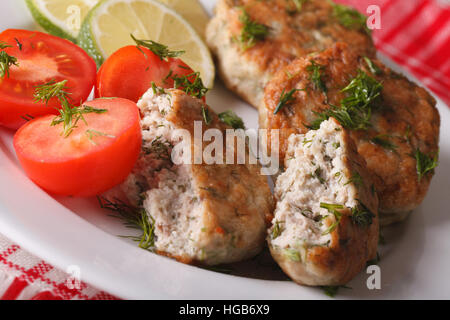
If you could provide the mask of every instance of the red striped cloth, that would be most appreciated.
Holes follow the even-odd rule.
[[[367,10],[370,5],[379,5],[381,16],[381,29],[373,31],[373,37],[378,50],[406,69],[443,100],[450,107],[450,1],[446,0],[336,0],[336,2],[353,6],[368,16]]]
[[[409,71],[450,106],[450,1],[441,0],[336,0],[336,2],[350,5],[367,14],[367,10],[370,5],[378,5],[381,11],[381,29],[373,32],[376,48]],[[69,276],[38,258],[30,254],[0,235],[0,299],[116,299],[112,296],[81,282],[79,288],[71,288],[67,282]]]
[[[25,251],[4,237],[0,235],[0,300],[107,300],[113,300],[118,299],[111,295],[96,289],[60,270],[55,268],[49,264]]]

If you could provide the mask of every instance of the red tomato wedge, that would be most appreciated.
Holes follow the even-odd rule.
[[[153,81],[156,86],[166,88],[173,88],[174,84],[174,80],[167,75],[182,77],[180,76],[187,76],[195,72],[179,58],[171,58],[164,60],[145,47],[126,46],[113,53],[103,64],[98,73],[96,84],[96,97],[117,97],[126,98],[131,100],[137,102],[140,98],[151,86]]]
[[[49,114],[56,114],[59,103],[56,98],[52,99],[47,106],[43,103],[34,103],[33,98],[35,87],[53,80],[57,81],[68,80],[67,85],[71,100],[75,104],[85,101],[89,95],[95,83],[96,73],[96,65],[93,59],[88,56],[83,49],[69,41],[44,33],[33,31],[9,29],[0,33],[0,41],[12,46],[3,50],[9,55],[18,59],[18,66],[10,65],[9,77],[0,78],[0,124],[13,129],[17,129],[27,121],[23,118],[31,118]]]
[[[56,194],[70,196],[92,196],[97,195],[121,183],[131,171],[140,153],[142,140],[141,134],[139,110],[135,103],[125,99],[116,98],[112,99],[99,99],[83,104],[98,109],[107,109],[105,113],[88,113],[83,115],[86,122],[79,121],[77,126],[67,138],[62,135],[63,128],[62,124],[51,126],[54,115],[49,115],[30,121],[18,130],[14,137],[14,147],[20,162],[26,173],[35,183],[47,191]]]

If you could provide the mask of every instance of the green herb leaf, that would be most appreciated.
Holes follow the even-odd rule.
[[[431,155],[427,155],[423,153],[418,149],[417,148],[415,153],[416,163],[416,167],[418,178],[419,183],[423,177],[429,172],[432,172],[438,165],[438,156],[439,152],[436,152],[436,154],[432,156]]]
[[[179,51],[173,51],[169,50],[168,46],[158,43],[152,40],[141,40],[137,39],[132,35],[134,34],[130,34],[130,35],[133,40],[137,45],[138,49],[141,49],[138,47],[143,47],[148,49],[154,53],[156,55],[162,60],[170,58],[175,58],[180,56],[186,52],[181,50]]]
[[[202,107],[202,113],[203,119],[206,125],[210,125],[212,121],[212,119],[209,113],[209,110],[203,106]]]
[[[44,84],[37,86],[35,90],[34,97],[34,102],[38,103],[39,102],[43,102],[47,105],[51,99],[56,97],[59,101],[60,100],[63,106],[69,106],[69,101],[68,103],[70,93],[67,90],[66,83],[67,85],[67,79],[59,82],[54,81],[56,80],[52,80]]]
[[[387,139],[388,138],[391,136],[385,134],[381,134],[372,138],[371,141],[373,143],[379,145],[385,149],[389,150],[394,151],[397,149],[397,146]]]
[[[321,65],[317,64],[314,60],[310,60],[310,64],[306,69],[310,74],[309,80],[314,84],[315,90],[320,90],[326,94],[327,90],[326,86],[323,81],[322,76],[322,71],[324,67]]]
[[[281,225],[282,222],[278,221],[276,221],[273,226],[271,235],[272,239],[275,239],[280,236],[283,231],[283,227]]]
[[[371,225],[375,216],[363,203],[358,200],[359,201],[359,205],[351,209],[352,214],[351,218],[353,223],[361,227],[367,227]]]
[[[324,235],[328,234],[332,232],[336,229],[340,222],[342,215],[338,210],[340,210],[344,209],[344,206],[339,204],[320,203],[320,207],[326,209],[335,216],[336,221],[326,230],[321,234]]]
[[[370,72],[374,74],[374,75],[378,75],[382,72],[380,68],[375,64],[373,62],[371,59],[365,56],[364,59],[369,68]]]
[[[321,287],[324,291],[325,294],[330,297],[334,298],[338,292],[340,288],[348,289],[352,289],[350,287],[344,286],[321,286]]]
[[[245,131],[245,126],[243,120],[235,113],[231,110],[230,110],[223,112],[218,115],[219,119],[224,123],[234,128],[235,129],[244,129]]]
[[[12,46],[7,43],[3,41],[0,41],[0,50],[1,50],[12,47]]]
[[[348,29],[359,30],[364,30],[367,34],[371,35],[371,30],[367,26],[367,17],[356,10],[348,6],[333,3],[333,14],[338,20],[341,25]]]
[[[240,36],[234,39],[240,43],[243,50],[246,50],[254,46],[258,41],[262,41],[268,36],[270,28],[263,24],[258,23],[252,20],[248,13],[242,8],[242,13],[239,18],[239,19],[243,26]]]
[[[133,207],[118,199],[113,202],[103,197],[97,197],[101,208],[114,212],[112,216],[121,220],[126,227],[136,229],[142,232],[142,236],[124,236],[125,238],[129,238],[139,243],[139,247],[154,252],[155,234],[155,220],[147,213],[145,209]]]
[[[195,72],[188,75],[181,76],[175,75],[171,75],[172,71],[170,71],[168,76],[174,80],[174,88],[179,89],[183,91],[189,95],[197,98],[201,98],[205,96],[209,89],[205,87],[201,78],[199,72]]]
[[[300,255],[298,251],[294,249],[290,248],[287,248],[283,250],[285,256],[291,260],[292,261],[298,262],[301,261]]]
[[[89,113],[93,113],[100,114],[108,112],[106,109],[101,109],[95,108],[88,106],[83,105],[79,107],[73,107],[66,108],[64,107],[58,110],[60,114],[53,119],[51,126],[55,126],[63,123],[63,131],[62,135],[67,138],[73,131],[76,128],[79,121],[83,121],[87,125],[85,118],[84,120],[84,115]]]
[[[351,130],[365,130],[371,126],[370,122],[373,110],[379,107],[378,106],[377,102],[383,87],[377,80],[371,77],[362,70],[358,70],[358,75],[352,79],[348,86],[341,90],[342,92],[347,93],[347,97],[341,100],[339,108],[338,106],[330,105],[330,108],[319,112],[313,112],[318,118],[309,125],[305,127],[315,130],[319,129],[322,122],[327,120],[331,117],[335,118],[344,127]]]
[[[0,78],[4,78],[6,75],[9,79],[10,73],[10,67],[14,65],[14,66],[18,66],[18,61],[16,57],[11,56],[4,51],[0,51]]]
[[[286,105],[290,103],[295,100],[294,96],[293,96],[295,92],[300,91],[304,91],[304,89],[294,89],[296,88],[292,89],[288,92],[286,93],[284,88],[281,94],[279,102],[274,112],[274,114],[276,114]]]

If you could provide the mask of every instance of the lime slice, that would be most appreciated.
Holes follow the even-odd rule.
[[[79,45],[87,51],[96,61],[99,66],[103,63],[104,59],[123,46],[135,44],[131,38],[132,33],[136,39],[151,40],[166,45],[172,50],[182,50],[186,51],[180,58],[194,70],[200,72],[204,85],[210,88],[213,86],[215,71],[211,54],[201,38],[190,24],[179,14],[167,6],[155,0],[103,0],[91,10],[83,23],[78,40]],[[179,0],[189,2],[187,0]]]
[[[206,27],[210,19],[204,8],[201,3],[197,0],[157,0],[164,4],[173,9],[189,22],[198,34],[205,40]]]
[[[51,34],[68,39],[75,42],[81,27],[81,23],[88,13],[90,9],[94,7],[100,0],[30,0],[25,0],[28,7],[32,15],[38,24],[45,30]]]

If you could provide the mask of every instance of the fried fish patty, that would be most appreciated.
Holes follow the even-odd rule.
[[[290,135],[285,163],[286,171],[277,178],[275,189],[277,204],[274,214],[273,225],[269,231],[268,242],[271,253],[283,270],[297,283],[314,286],[333,286],[346,284],[363,269],[368,261],[376,257],[379,231],[378,222],[378,200],[376,194],[370,191],[371,179],[364,160],[357,152],[355,144],[348,133],[334,118],[323,122],[318,130],[312,130],[304,134]]]
[[[264,87],[275,72],[296,58],[331,47],[337,41],[346,41],[355,49],[369,56],[375,56],[375,50],[371,37],[366,30],[364,17],[353,11],[344,17],[342,12],[329,0],[316,0],[302,1],[301,8],[296,8],[295,1],[287,0],[273,0],[269,1],[247,0],[219,0],[215,10],[215,15],[208,25],[207,32],[207,42],[217,58],[221,77],[229,89],[235,92],[254,107],[258,107],[263,97]],[[266,26],[267,35],[262,34],[255,23]]]
[[[384,225],[403,220],[409,211],[413,210],[423,201],[433,175],[433,170],[424,171],[424,167],[434,161],[438,151],[440,124],[440,118],[434,98],[424,89],[386,67],[379,60],[371,60],[352,50],[345,44],[338,43],[334,47],[314,56],[298,59],[282,70],[266,86],[264,100],[260,108],[260,127],[270,129],[280,129],[280,156],[283,160],[289,135],[293,133],[305,133],[320,118],[330,114],[338,115],[340,123],[351,127],[357,124],[362,128],[352,127],[351,135],[357,145],[358,152],[365,160],[374,180],[373,188],[377,191],[380,202],[380,221]],[[375,95],[381,86],[380,96],[374,98],[370,110],[361,105],[359,110],[367,110],[360,114],[353,112],[354,119],[349,119],[342,105],[349,106],[356,101],[362,101],[365,96]],[[287,100],[287,93],[292,93]]]
[[[190,163],[194,163],[195,147],[202,147],[204,151],[210,143],[206,141],[195,141],[195,122],[202,124],[201,135],[211,128],[225,135],[224,131],[231,128],[220,121],[217,115],[202,100],[194,98],[179,90],[157,90],[149,89],[138,102],[142,117],[141,121],[143,140],[142,152],[132,172],[121,187],[131,204],[144,210],[154,227],[154,248],[158,253],[175,258],[182,262],[209,265],[234,262],[253,257],[263,249],[268,219],[272,219],[273,207],[273,198],[265,176],[261,175],[261,166],[249,164],[224,164],[205,164],[191,164],[181,161],[191,151]],[[208,117],[208,125],[204,122]]]

